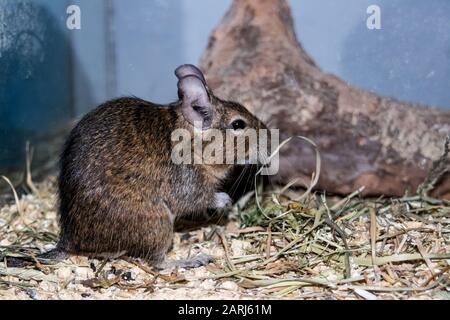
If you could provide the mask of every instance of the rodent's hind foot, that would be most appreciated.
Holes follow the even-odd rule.
[[[174,260],[168,260],[154,267],[155,270],[159,271],[174,267],[186,269],[192,269],[202,267],[215,262],[214,258],[208,255],[200,255],[198,256],[190,259]]]
[[[39,256],[40,259],[50,260],[54,260],[61,261],[66,259],[70,256],[69,253],[64,250],[59,248],[55,248],[55,249],[49,251]]]
[[[49,265],[60,262],[68,258],[69,254],[63,250],[59,249],[60,248],[55,248],[45,253],[41,254],[34,258],[32,257],[5,257],[7,266],[10,268],[22,268],[38,264],[39,263],[45,265]]]

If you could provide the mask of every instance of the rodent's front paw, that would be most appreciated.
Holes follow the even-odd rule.
[[[207,255],[199,255],[199,256],[186,260],[181,260],[175,261],[175,266],[180,267],[178,268],[189,269],[198,268],[203,266],[207,266],[208,264],[216,262],[214,261],[216,260],[212,257]]]
[[[221,192],[220,193],[216,193],[215,196],[214,209],[224,209],[228,208],[232,206],[232,200],[230,196],[227,193]]]

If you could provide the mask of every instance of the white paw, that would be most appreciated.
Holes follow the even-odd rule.
[[[223,192],[221,192],[215,194],[215,198],[214,209],[223,209],[228,208],[232,206],[232,200],[228,194]]]

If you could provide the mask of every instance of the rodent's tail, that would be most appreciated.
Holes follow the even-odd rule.
[[[49,251],[38,256],[34,259],[30,257],[6,257],[7,267],[16,268],[20,268],[36,264],[36,261],[42,264],[49,264],[49,262],[58,262],[64,260],[68,255],[66,252],[58,248]]]

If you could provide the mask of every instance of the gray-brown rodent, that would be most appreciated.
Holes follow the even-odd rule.
[[[68,138],[61,159],[61,170],[59,178],[59,190],[60,240],[56,249],[48,256],[62,257],[68,254],[79,254],[93,256],[124,255],[144,259],[152,265],[161,265],[172,243],[175,219],[192,214],[227,207],[232,199],[226,194],[218,190],[236,164],[209,165],[205,164],[175,164],[171,158],[173,144],[171,135],[174,130],[183,128],[194,134],[194,123],[201,121],[202,129],[238,130],[266,128],[263,124],[240,104],[219,99],[209,88],[201,71],[193,65],[184,65],[177,69],[179,101],[168,105],[158,105],[136,98],[123,98],[107,102],[85,116],[75,127]],[[184,267],[195,267],[210,262],[206,256],[180,263]]]

